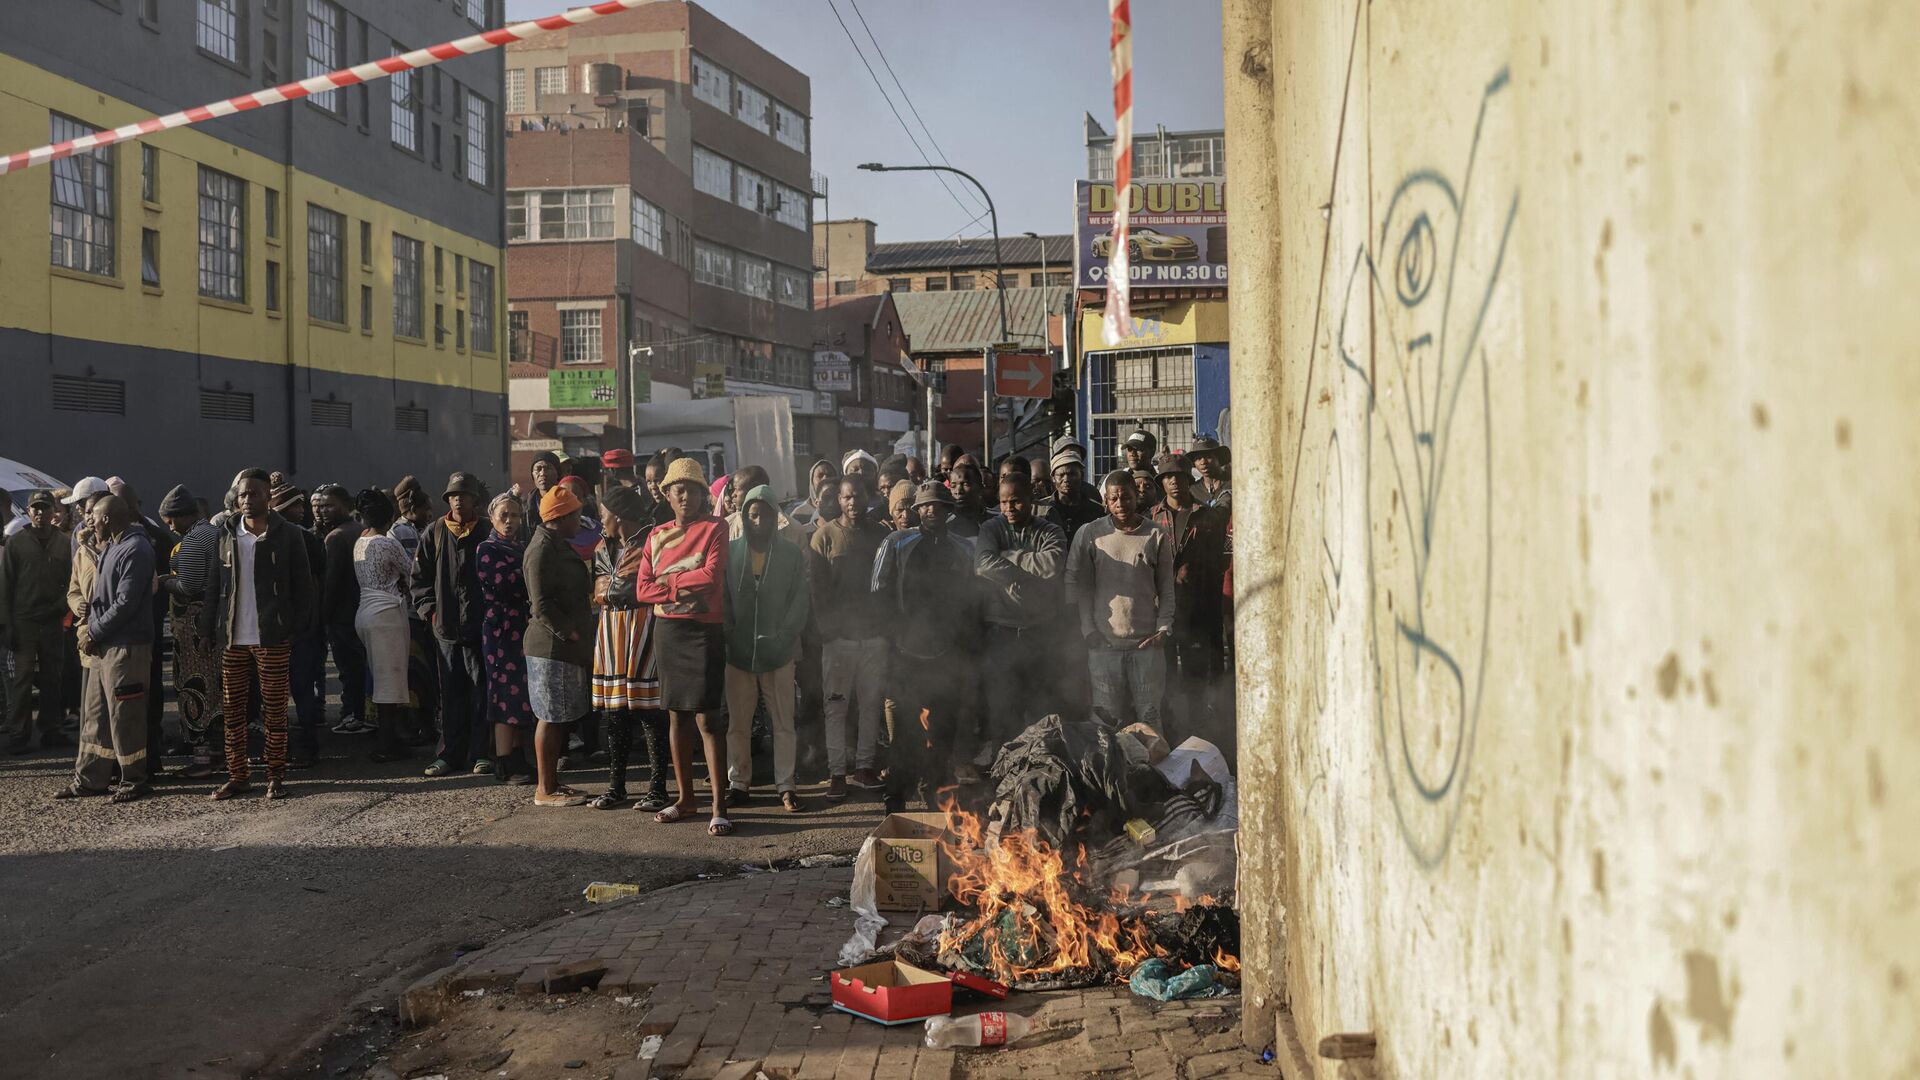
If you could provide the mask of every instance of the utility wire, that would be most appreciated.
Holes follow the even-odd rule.
[[[839,12],[834,0],[828,0],[828,5],[863,64],[877,89],[926,165],[934,164],[925,150],[894,104],[891,96],[887,91]],[[974,212],[972,207],[962,201],[943,173],[933,173],[961,211],[971,214]]]
[[[918,112],[903,84],[892,67],[856,0],[848,0],[873,46],[875,53],[881,60],[906,104],[942,163],[951,167],[950,161],[929,127]],[[982,197],[970,187],[962,188],[974,204],[985,210],[986,204]]]

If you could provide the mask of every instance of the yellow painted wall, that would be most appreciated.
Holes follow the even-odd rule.
[[[140,143],[115,146],[116,275],[106,280],[49,266],[50,166],[0,177],[0,325],[37,333],[273,364],[295,363],[317,370],[503,393],[506,349],[505,250],[239,148],[191,127],[157,134],[146,140],[160,152],[157,201],[142,204]],[[131,105],[11,57],[0,56],[0,145],[20,150],[48,142],[50,111],[106,129],[147,116]],[[248,301],[242,306],[203,298],[198,293],[198,169],[201,164],[247,180]],[[307,318],[307,206],[309,201],[346,216],[345,292],[348,321],[346,330]],[[392,331],[392,237],[395,232],[424,242],[423,318],[430,341],[436,302],[447,306],[444,346],[396,338]],[[453,320],[472,303],[454,274],[456,254],[494,267],[494,350],[486,354],[457,346]],[[142,229],[160,232],[160,288],[148,288],[140,281]],[[265,311],[267,262],[280,263],[282,312]],[[281,192],[277,240],[265,235],[268,188]],[[371,333],[359,330],[360,289],[373,286]],[[371,266],[363,269],[358,230],[361,221],[372,222]],[[443,248],[445,288],[434,289],[434,248]]]
[[[1103,308],[1087,307],[1082,310],[1079,339],[1082,353],[1114,349],[1131,349],[1224,342],[1229,341],[1228,304],[1223,298],[1142,304],[1133,307],[1131,332],[1116,341],[1109,341],[1106,334]]]

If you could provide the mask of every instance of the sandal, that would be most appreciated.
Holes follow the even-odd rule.
[[[634,810],[651,813],[656,813],[671,805],[672,801],[666,792],[650,792],[634,805]]]
[[[717,837],[732,836],[734,829],[732,823],[725,817],[716,816],[711,819],[708,828],[710,835]]]
[[[575,807],[584,805],[589,801],[584,794],[563,785],[549,795],[535,795],[534,802],[537,807]]]
[[[656,822],[664,824],[679,822],[687,816],[687,812],[679,803],[673,803],[662,809],[655,814]]]
[[[616,809],[627,801],[624,793],[609,790],[593,798],[588,805],[592,808],[600,810]]]

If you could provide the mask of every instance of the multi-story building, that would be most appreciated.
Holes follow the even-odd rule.
[[[456,467],[496,478],[504,474],[503,167],[500,143],[501,60],[497,53],[458,59],[436,67],[106,147],[0,179],[0,452],[63,477],[121,473],[147,494],[149,507],[175,482],[216,498],[239,467],[281,468],[303,483],[390,484],[409,471],[435,484]],[[502,19],[502,0],[12,0],[0,36],[0,144],[16,151],[465,35]]]
[[[1225,176],[1226,153],[1224,128],[1173,132],[1158,124],[1153,132],[1135,135],[1133,139],[1133,175],[1139,178],[1204,178]],[[1113,137],[1089,113],[1083,121],[1089,180],[1110,182],[1113,178]]]
[[[791,399],[797,419],[824,414],[813,388],[809,230],[814,179],[810,169],[809,78],[693,3],[663,1],[509,46],[506,62],[510,319],[515,342],[511,405],[516,476],[525,474],[536,451],[593,452],[622,446],[650,453],[629,431],[631,405],[738,394],[775,394]]]
[[[996,288],[996,273],[1005,272],[1007,288],[1063,287],[1072,283],[1073,236],[1026,234],[1002,238],[998,262],[992,237],[952,240],[875,243],[876,224],[866,219],[845,219],[817,223],[813,232],[816,300],[829,296],[860,295],[881,292],[961,291]]]

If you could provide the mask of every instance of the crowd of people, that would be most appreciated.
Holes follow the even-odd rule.
[[[370,735],[371,760],[389,762],[431,745],[427,777],[471,773],[531,786],[538,807],[640,808],[664,824],[698,817],[694,757],[706,762],[708,831],[730,835],[728,809],[753,799],[756,719],[770,735],[773,798],[797,813],[801,758],[824,765],[829,802],[861,789],[882,793],[889,811],[978,780],[1000,746],[1049,713],[1149,725],[1172,738],[1199,733],[1231,751],[1231,461],[1227,448],[1207,436],[1168,453],[1143,429],[1121,443],[1124,466],[1088,483],[1085,446],[1063,438],[1042,462],[1015,455],[998,462],[992,487],[977,457],[949,446],[932,476],[920,459],[858,452],[812,465],[806,497],[783,507],[760,465],[709,479],[698,459],[668,447],[641,464],[626,450],[571,460],[541,453],[524,480],[495,495],[472,473],[455,472],[437,494],[409,475],[390,489],[298,488],[279,472],[241,470],[215,506],[176,486],[149,517],[124,479],[87,477],[69,491],[35,493],[0,551],[0,638],[14,658],[6,712],[12,753],[76,745],[74,775],[54,796],[131,802],[151,793],[168,749],[188,759],[181,778],[222,778],[211,799],[248,795],[259,766],[268,800],[285,796],[288,773],[318,759],[330,656],[341,685],[337,735]],[[180,737],[170,747],[162,729],[162,639],[170,633]],[[587,760],[607,763],[607,787],[590,798],[561,774]],[[630,801],[628,777],[637,730],[649,765],[646,791]]]

